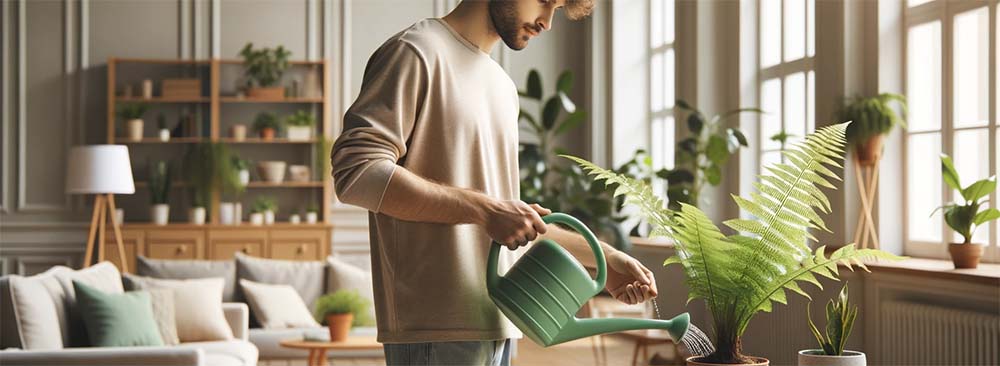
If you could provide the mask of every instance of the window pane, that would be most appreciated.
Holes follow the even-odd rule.
[[[985,6],[975,10],[960,14],[955,17],[954,30],[954,121],[955,127],[974,126],[981,126],[989,123],[988,100],[989,96],[988,89],[988,53],[989,21],[988,10]]]
[[[760,10],[761,14],[760,19],[760,59],[761,67],[765,68],[771,66],[778,64],[780,62],[781,42],[781,15],[780,8],[781,2],[778,0],[762,0],[760,3]]]
[[[761,119],[761,143],[762,149],[767,150],[780,149],[780,143],[771,140],[770,138],[781,131],[781,117],[782,113],[781,104],[781,83],[780,79],[771,79],[764,82],[761,87],[761,107],[765,112]]]
[[[663,37],[664,43],[673,43],[675,38],[674,32],[675,6],[675,0],[659,0],[663,2],[662,9],[663,7]]]
[[[672,108],[675,102],[675,80],[674,82],[675,74],[675,60],[674,51],[672,48],[667,50],[663,58],[663,70],[662,68],[663,76],[663,103],[664,108]]]
[[[663,35],[662,6],[665,1],[671,2],[674,0],[650,0],[650,44],[651,48],[655,48],[663,44]]]
[[[663,125],[662,140],[663,150],[660,155],[662,163],[659,167],[671,169],[674,167],[674,161],[675,157],[673,148],[675,139],[675,125],[673,116],[667,116]]]
[[[806,121],[807,125],[806,132],[809,133],[815,130],[815,71],[808,71],[806,90],[807,94],[807,104],[806,108],[807,112]],[[840,123],[844,121],[836,121]]]
[[[929,216],[935,209],[941,205],[941,177],[939,160],[940,146],[940,133],[926,133],[909,136],[907,150],[907,206],[909,239],[917,241],[938,242],[942,241],[942,217],[939,211],[933,217]]]
[[[931,1],[933,0],[908,0],[907,3],[909,7],[912,7],[917,6]]]
[[[785,80],[784,109],[784,123],[786,131],[791,137],[787,140],[790,143],[800,140],[806,135],[806,125],[805,102],[806,98],[805,87],[805,75],[800,72],[788,76]]]
[[[986,128],[979,129],[954,131],[954,152],[953,157],[955,167],[958,172],[962,186],[968,186],[974,182],[989,177],[988,145],[988,131]],[[988,227],[976,230],[974,241],[978,243],[988,243]],[[962,196],[957,192],[953,192],[953,200],[960,201]],[[956,234],[956,240],[962,237]]]
[[[908,35],[907,70],[907,87],[908,105],[910,110],[908,125],[910,131],[940,130],[941,106],[941,26],[939,21],[935,21],[910,28]]]
[[[806,28],[807,56],[811,57],[815,55],[815,0],[806,0],[807,13]]]
[[[656,139],[664,134],[664,118],[654,118],[650,126],[650,132],[653,139],[651,142],[651,147],[650,151],[653,162],[653,168],[658,170],[664,166],[661,158],[664,154],[664,150],[669,146],[662,141]]]
[[[761,158],[761,163],[760,165],[762,174],[767,172],[763,169],[774,164],[781,162],[782,157],[780,151],[768,151],[762,153]]]
[[[652,56],[650,62],[650,77],[651,89],[650,94],[651,110],[654,112],[658,111],[664,108],[663,99],[663,92],[665,87],[663,84],[664,80],[663,73],[663,53],[657,53]]]
[[[784,61],[786,62],[802,58],[805,52],[805,40],[806,32],[805,21],[806,13],[804,0],[784,0]]]

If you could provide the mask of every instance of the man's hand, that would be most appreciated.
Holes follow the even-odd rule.
[[[658,292],[652,272],[635,259],[622,252],[616,251],[607,256],[607,275],[606,288],[615,299],[627,304],[635,304],[644,302],[657,296]]]
[[[538,235],[546,233],[546,226],[539,215],[546,215],[551,212],[536,204],[529,205],[519,200],[506,200],[504,201],[494,201],[486,208],[482,223],[488,234],[493,240],[513,250],[525,245],[535,239]]]

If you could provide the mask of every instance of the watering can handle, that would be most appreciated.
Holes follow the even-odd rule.
[[[606,286],[606,260],[602,249],[595,235],[581,222],[572,216],[562,213],[552,213],[541,218],[546,224],[557,223],[562,223],[569,226],[579,233],[586,239],[594,254],[597,272],[596,278],[594,279],[595,293],[600,291]],[[488,276],[487,280],[494,283],[498,280],[497,265],[502,244],[493,241],[490,254],[488,261]]]

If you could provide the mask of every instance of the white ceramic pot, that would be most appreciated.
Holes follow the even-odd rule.
[[[241,141],[245,140],[247,132],[246,126],[242,124],[236,124],[231,127],[232,138],[237,141]]]
[[[243,169],[238,172],[238,176],[240,183],[242,186],[246,186],[249,184],[250,180],[250,174],[249,170],[245,169]]]
[[[151,218],[153,223],[157,225],[166,225],[169,220],[169,208],[170,208],[168,204],[155,204],[151,206]]]
[[[236,202],[235,204],[234,202],[233,212],[234,220],[233,224],[236,225],[240,225],[242,222],[242,205],[240,202]]]
[[[289,126],[286,128],[287,132],[287,136],[288,140],[293,141],[303,141],[311,139],[312,126]]]
[[[143,98],[148,99],[152,98],[153,96],[153,84],[152,80],[148,79],[144,79],[142,82],[142,94]]]
[[[284,161],[262,161],[257,163],[258,173],[262,179],[271,183],[281,183],[284,179],[286,164]]]
[[[274,224],[275,220],[275,213],[272,211],[268,210],[263,212],[263,220],[265,225],[270,225]]]
[[[159,137],[160,141],[165,142],[169,141],[171,136],[170,135],[170,130],[166,129],[160,129],[159,132]]]
[[[144,121],[141,119],[132,119],[127,121],[127,135],[131,141],[140,141],[143,137],[143,129]]]
[[[197,225],[203,225],[206,220],[206,209],[203,207],[192,207],[189,211],[189,223]]]
[[[290,165],[289,168],[290,177],[290,181],[297,182],[307,182],[311,179],[310,172],[310,168],[305,165]]]
[[[226,225],[232,225],[234,222],[234,210],[235,204],[230,202],[222,202],[219,206],[219,220],[221,224]]]
[[[825,355],[822,350],[816,349],[802,350],[798,352],[798,366],[866,366],[866,355],[861,352],[844,350],[842,356],[833,356]]]
[[[124,209],[122,208],[116,208],[115,213],[115,218],[118,225],[122,225],[124,222]]]
[[[264,222],[264,217],[263,213],[257,212],[255,213],[251,213],[249,216],[249,221],[251,225],[262,225]]]
[[[315,212],[307,212],[306,215],[306,222],[310,224],[314,224],[317,223],[318,219],[318,214]]]
[[[292,214],[289,218],[289,223],[294,224],[299,224],[301,221],[301,219],[299,215],[297,214]]]

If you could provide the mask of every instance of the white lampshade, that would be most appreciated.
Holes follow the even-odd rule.
[[[121,194],[133,194],[135,190],[128,149],[123,145],[87,145],[72,147],[67,158],[68,164],[66,180],[66,193],[73,194],[100,194],[104,193]]]

